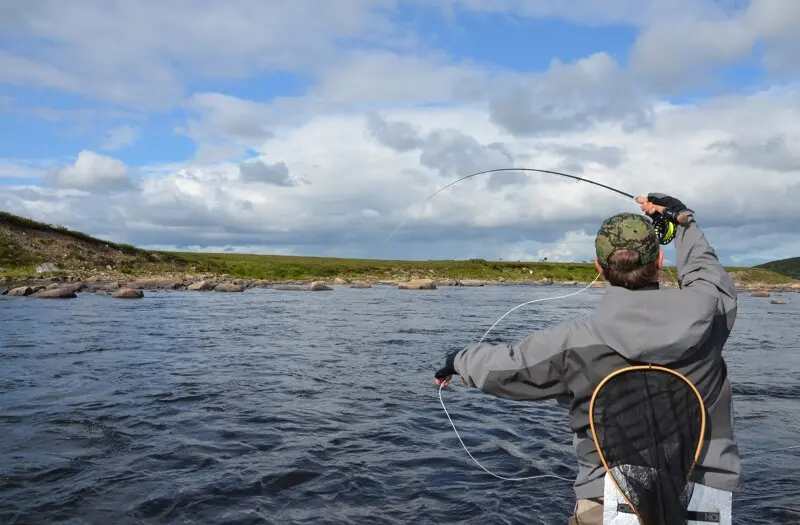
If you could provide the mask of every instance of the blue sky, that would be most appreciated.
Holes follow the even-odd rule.
[[[289,7],[239,0],[224,4],[179,0],[169,6],[153,1],[100,7],[86,0],[64,4],[48,0],[36,3],[12,2],[0,12],[0,184],[6,188],[0,208],[144,246],[369,256],[539,258],[583,260],[591,255],[591,237],[603,214],[625,203],[598,194],[595,215],[560,205],[553,181],[520,179],[480,194],[458,191],[424,213],[415,205],[462,170],[520,165],[583,170],[583,174],[647,192],[646,183],[667,187],[707,206],[710,234],[728,263],[751,264],[800,252],[800,240],[775,215],[796,219],[787,196],[796,193],[800,154],[796,109],[780,112],[797,100],[797,67],[790,51],[800,44],[800,10],[792,3],[777,12],[769,2],[603,0],[562,5],[540,0],[407,0],[351,0],[332,6],[301,0]],[[410,223],[429,232],[417,239],[411,232],[389,248],[369,242],[336,243],[337,228],[360,232],[372,239],[391,231],[408,213],[417,214]],[[449,238],[451,213],[465,214],[462,226],[477,232],[462,242]],[[742,224],[718,219],[727,201],[751,219]],[[775,233],[769,242],[741,243],[742,236],[755,230]],[[684,186],[665,174],[693,172]],[[780,151],[765,149],[778,138],[784,142]],[[207,226],[211,216],[220,222],[212,235]],[[719,186],[726,177],[737,177],[737,183]]]

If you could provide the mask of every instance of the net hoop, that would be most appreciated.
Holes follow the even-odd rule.
[[[699,459],[704,443],[706,424],[706,410],[702,396],[693,383],[683,375],[676,371],[662,366],[648,364],[630,366],[619,369],[607,375],[596,387],[591,397],[589,409],[589,419],[592,438],[604,468],[619,493],[624,499],[639,519],[641,519],[639,512],[619,485],[608,465],[597,438],[594,420],[594,408],[597,395],[608,382],[615,377],[627,372],[640,371],[658,371],[667,373],[677,377],[686,383],[697,398],[700,408],[701,420],[699,437],[692,464],[686,476],[687,481],[692,475],[696,464]]]

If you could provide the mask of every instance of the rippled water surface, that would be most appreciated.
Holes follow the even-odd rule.
[[[88,293],[67,301],[0,297],[0,523],[127,524],[150,523],[243,524],[443,524],[565,524],[575,502],[571,483],[550,479],[505,483],[486,474],[467,456],[445,417],[432,376],[446,352],[478,339],[497,317],[519,302],[578,290],[558,287],[443,288],[435,291],[401,291],[390,287],[338,288],[332,292],[298,293],[253,289],[241,294],[147,291],[145,299],[128,301]],[[735,523],[800,523],[800,450],[747,458],[762,451],[798,444],[800,393],[800,294],[784,294],[785,306],[741,294],[738,322],[726,353],[735,387],[736,418],[746,473],[746,490],[735,497]],[[501,400],[455,384],[443,392],[447,406],[472,454],[489,469],[505,477],[550,473],[571,477],[576,470],[565,411],[551,403],[525,404]],[[574,297],[522,307],[499,324],[488,340],[512,340],[561,320],[588,314],[605,291],[594,288]]]

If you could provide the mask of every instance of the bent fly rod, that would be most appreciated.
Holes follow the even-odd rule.
[[[534,172],[556,175],[591,184],[601,187],[642,204],[643,201],[631,194],[604,184],[574,175],[551,170],[532,168],[498,168],[469,174],[457,179],[441,188],[419,203],[424,204],[438,194],[460,182],[477,176],[492,173],[513,171]],[[670,243],[674,237],[675,231],[675,224],[682,224],[686,222],[688,217],[684,215],[678,215],[663,208],[660,212],[649,216],[658,235],[660,244],[665,245]],[[384,241],[387,241],[397,233],[408,220],[408,216]]]

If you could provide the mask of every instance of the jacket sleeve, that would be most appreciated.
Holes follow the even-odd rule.
[[[716,297],[718,301],[718,312],[727,316],[729,329],[732,329],[737,305],[737,294],[733,279],[722,266],[714,250],[709,244],[704,234],[697,224],[692,212],[683,211],[690,216],[689,221],[683,225],[678,225],[675,238],[676,252],[676,262],[679,284],[682,289],[689,289]]]
[[[456,355],[453,363],[456,371],[469,386],[476,387],[489,394],[513,400],[537,400],[550,399],[569,394],[565,378],[565,356],[569,331],[569,323],[563,323],[549,329],[535,332],[515,344],[492,344],[482,343],[468,346]]]

